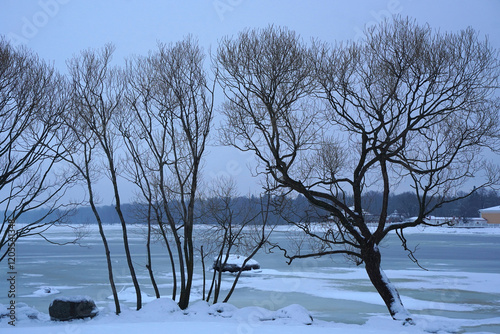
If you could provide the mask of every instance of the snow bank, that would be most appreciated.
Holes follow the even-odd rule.
[[[112,324],[116,328],[124,327],[124,323],[143,323],[144,332],[151,333],[148,329],[150,323],[165,322],[165,327],[169,327],[171,322],[179,321],[184,322],[199,322],[204,329],[196,332],[206,332],[208,326],[216,322],[232,323],[231,327],[236,323],[251,323],[255,328],[256,324],[295,325],[313,325],[313,318],[307,310],[299,305],[291,305],[276,311],[272,311],[259,307],[246,307],[240,309],[231,304],[225,303],[219,303],[211,305],[203,301],[194,302],[187,310],[181,310],[175,301],[169,298],[160,298],[145,304],[141,310],[135,311],[123,306],[123,312],[118,317],[111,312],[111,303],[108,308],[101,308],[102,312],[92,320],[80,320],[63,323],[50,321],[50,317],[22,303],[18,304],[16,308],[16,327],[26,329],[23,333],[30,333],[38,327],[43,328],[51,327],[56,328],[65,325],[77,325],[82,328],[82,333],[85,333],[96,325],[100,326]],[[11,327],[8,323],[9,317],[9,311],[6,306],[0,304],[0,328]],[[124,328],[124,330],[120,330],[121,334],[134,332]]]
[[[121,334],[138,333],[156,333],[179,332],[184,334],[197,333],[244,333],[275,334],[279,333],[294,334],[329,334],[333,333],[354,334],[367,334],[404,333],[408,334],[437,333],[447,334],[460,332],[465,327],[500,323],[500,318],[475,320],[450,319],[436,316],[414,315],[415,325],[409,326],[393,320],[387,315],[373,315],[364,325],[344,324],[314,320],[309,312],[300,305],[294,304],[274,311],[258,307],[250,307],[238,308],[231,304],[221,303],[210,305],[204,301],[195,302],[186,310],[181,310],[174,301],[168,298],[160,298],[146,304],[139,312],[123,307],[123,311],[118,317],[112,312],[113,306],[103,308],[96,318],[66,322],[53,322],[48,315],[39,312],[20,302],[16,307],[16,333],[26,334],[49,333],[109,334],[117,332]],[[6,306],[0,304],[0,330],[13,327],[8,324],[8,311]]]
[[[133,287],[127,287],[129,288],[125,288],[119,292],[118,293],[118,297],[121,302],[125,302],[134,303],[136,302],[136,295],[135,288]],[[143,303],[147,303],[156,299],[155,297],[150,296],[147,294],[141,291],[141,295]],[[112,294],[106,298],[112,300],[114,299]]]
[[[15,303],[15,310],[16,324],[21,323],[28,325],[37,325],[37,324],[50,322],[50,316],[35,309],[22,302]],[[7,323],[11,320],[10,313],[6,305],[0,304],[0,328],[5,327],[13,327]]]

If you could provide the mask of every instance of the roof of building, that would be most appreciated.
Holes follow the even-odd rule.
[[[500,205],[498,206],[496,206],[488,208],[480,209],[479,212],[484,213],[500,213]]]

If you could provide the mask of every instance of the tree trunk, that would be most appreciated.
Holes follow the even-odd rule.
[[[202,291],[202,300],[205,300],[206,294],[206,273],[205,260],[205,256],[203,248],[203,245],[202,245],[200,250],[200,254],[202,269],[203,280]]]
[[[121,207],[120,194],[118,189],[118,185],[115,167],[114,166],[112,155],[109,150],[105,150],[108,157],[109,165],[109,169],[115,197],[115,209],[118,215],[119,219],[121,223],[123,241],[125,252],[127,262],[136,294],[136,310],[140,310],[142,307],[142,297],[139,284],[137,278],[133,264],[130,250],[129,246],[127,228],[126,223]]]
[[[87,157],[87,149],[85,149],[85,159],[84,170],[78,166],[76,167],[81,173],[86,180],[87,188],[89,195],[89,202],[90,206],[98,224],[100,236],[105,250],[106,262],[107,260],[108,277],[112,293],[115,306],[115,312],[117,316],[121,313],[121,309],[115,283],[114,278],[109,246],[105,234],[102,221],[95,204],[92,184],[90,176],[89,165],[91,153]]]
[[[373,285],[376,289],[383,300],[393,319],[403,321],[409,324],[413,324],[412,316],[403,305],[396,287],[392,284],[383,271],[380,265],[381,261],[381,255],[377,245],[371,245],[373,246],[368,246],[362,251],[363,259],[365,263],[365,269]]]
[[[119,203],[119,199],[116,193],[116,204],[115,208],[121,222],[122,228],[123,241],[124,245],[126,258],[129,269],[136,294],[136,310],[140,310],[142,307],[142,298],[140,288],[135,271],[133,264],[130,250],[129,246],[127,230],[126,223],[123,216]]]
[[[119,299],[114,280],[112,265],[108,243],[103,230],[102,223],[100,222],[98,224],[99,226],[99,230],[105,250],[105,252],[107,263],[108,273],[108,277],[112,291],[113,298],[115,306],[115,312],[118,316],[121,312],[120,304],[119,303]]]
[[[154,273],[152,269],[152,260],[150,242],[151,244],[151,203],[148,208],[148,225],[147,242],[146,246],[147,250],[147,256],[148,262],[146,266],[148,270],[149,274],[155,293],[156,298],[160,298],[160,294],[156,281],[154,277]]]
[[[186,271],[185,278],[182,290],[180,296],[178,305],[182,310],[186,309],[189,305],[192,283],[194,267],[194,263],[193,259],[194,255],[192,240],[192,223],[188,222],[185,222],[184,229],[184,243],[183,248],[185,260],[185,267],[181,268]]]
[[[172,300],[176,300],[177,288],[177,279],[175,263],[174,256],[164,227],[159,215],[157,215],[158,224],[162,235],[166,245],[169,256],[171,266],[173,283],[172,294]]]
[[[107,261],[108,277],[112,293],[115,306],[115,312],[118,316],[121,312],[118,295],[115,284],[109,246],[104,232],[102,221],[96,207],[93,199],[92,188],[89,181],[88,183],[89,195],[90,199],[89,200],[91,208],[98,223],[99,231],[105,250],[106,260]]]

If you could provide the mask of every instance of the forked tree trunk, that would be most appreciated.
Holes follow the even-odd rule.
[[[393,319],[402,321],[407,324],[413,324],[412,315],[407,311],[402,302],[399,294],[396,288],[387,277],[380,266],[381,262],[381,255],[377,245],[367,247],[362,251],[363,259],[365,263],[365,269],[373,285],[383,300]]]

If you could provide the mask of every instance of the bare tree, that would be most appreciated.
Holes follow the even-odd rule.
[[[154,98],[158,90],[152,58],[138,57],[127,62],[126,79],[129,87],[125,96],[127,103],[127,112],[123,114],[122,120],[119,128],[127,149],[125,176],[138,187],[138,203],[147,205],[146,213],[142,215],[141,219],[146,219],[148,225],[147,244],[148,262],[146,266],[152,282],[156,297],[161,297],[154,276],[150,246],[152,234],[158,233],[164,242],[168,252],[171,266],[173,283],[172,297],[175,301],[177,293],[177,277],[175,260],[168,232],[164,224],[170,213],[163,210],[164,204],[163,195],[166,194],[161,185],[165,183],[169,176],[165,169],[165,165],[171,150],[171,146],[167,132],[168,124]],[[153,223],[158,226],[155,230]]]
[[[229,300],[247,263],[261,250],[267,245],[270,236],[275,226],[269,223],[268,217],[270,212],[271,198],[267,196],[253,199],[244,198],[242,202],[236,190],[236,183],[231,179],[221,178],[215,179],[207,198],[203,200],[200,220],[205,221],[204,230],[198,238],[199,250],[202,263],[203,277],[203,299],[215,303],[219,301],[222,282],[223,269],[227,264],[231,255],[238,255],[243,256],[242,264],[234,277],[229,290],[223,300],[224,303]],[[206,289],[206,275],[207,271],[206,264],[206,258],[213,260],[213,275],[209,281],[210,289]]]
[[[98,167],[100,163],[99,156],[99,143],[96,137],[90,130],[86,123],[80,121],[78,105],[71,107],[65,115],[64,123],[66,136],[62,138],[62,142],[68,154],[63,158],[76,170],[86,187],[88,196],[87,201],[90,206],[98,225],[101,238],[104,247],[107,264],[108,273],[108,277],[115,305],[115,312],[117,315],[121,313],[121,309],[114,279],[110,248],[104,231],[103,222],[97,208],[99,199],[94,191],[94,187],[102,175]]]
[[[482,149],[494,146],[492,141],[498,128],[498,101],[494,94],[498,84],[498,54],[471,29],[455,34],[441,34],[407,20],[397,18],[367,31],[367,41],[330,46],[316,42],[309,48],[291,31],[272,27],[240,33],[236,39],[226,38],[220,44],[215,61],[220,73],[219,79],[228,100],[223,109],[228,124],[223,133],[226,143],[240,149],[253,151],[261,163],[259,171],[267,176],[273,185],[268,191],[292,191],[302,194],[314,205],[327,211],[331,219],[319,229],[312,229],[309,223],[296,223],[310,236],[323,245],[314,253],[284,253],[290,260],[320,255],[343,254],[364,265],[368,276],[382,298],[393,318],[412,323],[411,316],[404,307],[396,289],[380,268],[381,254],[378,246],[390,231],[397,230],[406,249],[406,240],[402,234],[404,228],[428,223],[424,218],[449,199],[464,183],[482,171],[487,171],[486,180],[475,189],[498,183],[498,170],[482,161]],[[411,221],[393,225],[387,223],[389,195],[396,185],[409,180],[418,197],[419,216]],[[361,200],[364,192],[370,189],[381,189],[383,194],[383,208],[378,212],[374,230],[369,228]],[[346,199],[349,194],[354,200],[354,206],[348,205]]]
[[[65,152],[59,139],[61,118],[67,107],[67,96],[64,78],[30,51],[13,47],[0,37],[0,207],[3,213],[3,218],[0,228],[0,261],[2,261],[18,239],[25,236],[37,234],[43,236],[43,232],[57,222],[62,222],[69,211],[64,209],[61,199],[76,177],[64,170],[62,159]],[[25,213],[41,208],[39,217],[17,228],[15,224]],[[66,209],[71,206],[67,202]]]
[[[71,77],[73,107],[78,115],[77,119],[94,137],[104,156],[104,164],[113,188],[115,208],[121,223],[125,253],[129,270],[136,294],[137,310],[142,307],[142,298],[131,255],[128,240],[127,225],[121,207],[121,200],[119,188],[117,158],[117,150],[120,138],[118,130],[123,104],[123,98],[126,88],[126,84],[123,74],[119,69],[111,67],[110,63],[114,47],[107,44],[101,51],[88,50],[73,58],[68,63],[69,72]]]
[[[203,67],[204,53],[191,36],[182,41],[171,45],[159,44],[158,50],[145,58],[138,58],[129,63],[130,88],[127,95],[128,105],[131,111],[130,122],[122,125],[123,133],[128,142],[129,152],[135,162],[134,179],[149,178],[149,182],[143,181],[136,182],[142,190],[145,200],[152,205],[171,258],[174,282],[173,299],[176,299],[176,288],[180,286],[178,304],[183,309],[188,307],[191,291],[194,265],[193,226],[201,166],[212,119],[214,89],[208,85],[207,75]],[[177,273],[174,266],[173,252],[170,248],[167,233],[173,236],[179,269],[180,281],[177,280]]]

